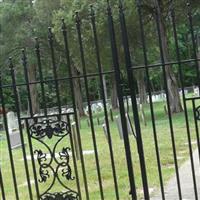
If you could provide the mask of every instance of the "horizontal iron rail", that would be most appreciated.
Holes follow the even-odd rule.
[[[193,59],[177,61],[166,62],[162,64],[162,63],[153,64],[137,66],[132,66],[131,68],[132,70],[136,70],[148,68],[152,68],[165,66],[170,65],[182,64],[189,63],[197,61],[200,61],[200,57],[199,59]],[[65,81],[73,79],[84,78],[85,76],[83,75],[78,76],[66,77],[54,79],[49,79],[37,81],[29,82],[29,86],[30,85],[45,83],[49,83],[55,81]],[[86,74],[87,77],[98,77],[99,75],[99,73],[89,73],[91,74]],[[101,75],[106,75],[115,73],[114,72],[114,70],[109,70],[111,71],[102,72]],[[3,87],[1,88],[11,88],[14,86],[11,84],[6,84],[1,86]],[[18,87],[21,86],[25,86],[28,84],[24,83],[19,83],[15,85]]]
[[[189,98],[185,98],[186,101],[196,100],[200,100],[200,97],[193,97]]]
[[[22,117],[19,119],[24,120],[34,119],[43,118],[47,118],[54,117],[65,116],[74,115],[74,112],[70,112],[68,113],[62,113],[49,115],[45,115],[31,116]]]

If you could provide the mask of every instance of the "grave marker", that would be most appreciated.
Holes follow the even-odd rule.
[[[76,124],[74,121],[71,126],[72,126],[72,135],[74,146],[75,153],[77,160],[80,160],[80,154],[78,140],[76,129]]]
[[[22,145],[21,143],[21,139],[19,131],[19,127],[17,118],[15,116],[14,112],[8,112],[7,115],[8,128],[10,140],[12,150],[13,149],[14,149],[21,146]]]
[[[107,140],[108,140],[108,134],[106,124],[104,124],[102,125],[103,129],[103,130]]]

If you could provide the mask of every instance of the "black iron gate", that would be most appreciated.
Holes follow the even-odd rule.
[[[144,62],[144,66],[134,66],[131,56],[128,31],[122,2],[119,0],[119,18],[121,38],[121,46],[123,50],[125,67],[123,71],[127,80],[127,84],[125,88],[119,58],[115,22],[113,18],[111,5],[108,0],[107,9],[108,32],[110,44],[111,57],[113,68],[109,71],[103,71],[94,9],[91,5],[90,15],[94,49],[94,53],[96,57],[97,73],[88,74],[87,70],[81,20],[77,12],[75,17],[82,72],[79,76],[73,76],[67,27],[62,19],[62,30],[67,67],[68,77],[61,78],[58,76],[53,34],[50,27],[48,36],[52,65],[53,79],[45,79],[43,74],[39,39],[36,38],[35,51],[39,77],[36,81],[30,83],[28,71],[28,61],[25,50],[22,50],[22,62],[24,69],[24,83],[18,83],[14,64],[11,57],[9,61],[9,67],[11,80],[10,84],[4,84],[4,71],[1,72],[0,81],[0,92],[4,129],[6,140],[6,145],[2,145],[2,149],[8,147],[6,151],[0,150],[9,154],[9,160],[5,163],[1,161],[0,181],[2,200],[11,199],[21,200],[26,199],[37,200],[98,199],[131,199],[135,200],[142,198],[149,200],[151,195],[150,190],[153,187],[159,188],[161,194],[160,199],[166,199],[165,186],[169,179],[164,171],[168,170],[164,163],[162,151],[160,150],[156,109],[153,99],[150,76],[151,70],[161,70],[163,75],[166,116],[169,126],[165,124],[170,135],[171,151],[172,160],[170,161],[176,175],[177,189],[177,199],[184,199],[179,170],[180,164],[178,155],[180,150],[176,146],[176,129],[173,122],[174,117],[171,112],[167,72],[168,68],[176,65],[178,70],[182,98],[184,121],[179,122],[187,125],[184,133],[187,137],[187,141],[191,166],[191,175],[193,186],[194,199],[199,199],[198,188],[199,181],[196,172],[199,168],[195,170],[193,153],[194,149],[194,140],[200,157],[199,123],[200,118],[199,95],[195,97],[188,97],[185,93],[183,64],[193,64],[196,71],[198,90],[200,90],[200,84],[199,59],[197,55],[197,48],[193,25],[193,21],[189,3],[187,4],[188,8],[189,29],[191,36],[193,53],[194,57],[186,60],[181,59],[174,7],[172,6],[169,11],[174,41],[174,46],[176,53],[176,61],[166,61],[162,31],[159,7],[154,6],[154,16],[160,55],[160,63],[149,64],[148,53],[145,36],[142,8],[142,2],[137,1],[138,18]],[[145,74],[149,105],[150,126],[154,150],[148,148],[148,143],[143,141],[144,137],[148,137],[145,132],[140,115],[135,75],[138,70],[144,70]],[[109,77],[115,76],[119,109],[118,113],[123,136],[123,142],[116,139],[116,128],[109,118],[109,109],[107,103],[104,81],[105,74]],[[104,127],[105,138],[101,139],[99,128],[96,123],[92,108],[92,103],[90,99],[89,78],[98,79],[101,99]],[[81,123],[77,110],[74,79],[81,79],[84,87],[84,95],[86,99],[88,117],[87,121],[88,129],[81,127]],[[15,105],[18,132],[16,138],[10,135],[5,98],[7,90],[9,90]],[[71,111],[64,110],[61,100],[60,83],[68,81],[71,97],[72,107]],[[40,88],[43,108],[40,113],[34,113],[32,107],[31,86],[36,85]],[[55,112],[49,112],[47,96],[45,89],[45,84],[53,84],[56,94],[56,101],[57,107]],[[24,88],[27,92],[27,98],[29,110],[27,115],[23,115],[20,106],[20,88]],[[152,164],[146,154],[148,150],[154,152],[156,165],[156,169],[152,168]],[[20,149],[13,151],[13,144],[18,136]],[[25,184],[21,184],[21,177],[24,171],[26,179]],[[23,161],[19,161],[17,154],[21,149]],[[133,111],[129,114],[127,110],[130,105]],[[132,128],[132,133],[130,136],[129,123]],[[152,182],[154,178],[158,179],[157,183]],[[91,151],[83,150],[89,146]],[[165,131],[163,126],[160,132]],[[92,135],[87,135],[88,130]],[[151,173],[156,175],[152,178]],[[104,162],[105,158],[109,162]],[[8,175],[10,180],[6,180]]]

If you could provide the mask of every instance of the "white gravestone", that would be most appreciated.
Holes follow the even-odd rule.
[[[194,94],[195,96],[199,96],[200,94],[199,93],[199,89],[200,88],[196,87],[194,89]]]
[[[8,129],[10,138],[11,148],[14,149],[20,146],[21,146],[21,140],[19,131],[19,127],[17,118],[15,116],[14,112],[9,112],[7,113],[7,117]]]
[[[106,124],[103,124],[102,127],[103,127],[103,131],[107,140],[108,140],[108,133]]]
[[[115,119],[116,121],[119,134],[121,140],[123,140],[124,137],[123,134],[122,126],[121,121],[121,117],[120,116],[116,116]],[[130,121],[127,114],[126,113],[126,118],[127,126],[128,134],[131,135],[132,133],[131,124],[130,126]]]

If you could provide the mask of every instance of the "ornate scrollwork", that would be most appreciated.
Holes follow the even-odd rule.
[[[37,139],[41,139],[45,137],[46,136],[50,139],[54,136],[61,137],[65,135],[67,131],[67,135],[68,133],[68,124],[66,122],[60,121],[54,121],[50,119],[47,119],[39,123],[33,124],[30,128],[31,136]]]
[[[199,120],[200,120],[200,106],[196,108],[196,119]]]
[[[43,162],[47,161],[46,155],[47,156],[45,152],[44,154],[42,150],[35,150],[34,153],[37,154],[37,159],[40,166],[41,164],[42,166]]]
[[[41,183],[45,183],[50,176],[49,173],[49,171],[44,169],[43,169],[41,166],[39,171],[40,173],[40,177],[41,177],[38,181]]]
[[[51,194],[49,193],[44,195],[41,199],[42,200],[78,200],[78,194],[74,193],[70,191],[63,193],[57,193]]]
[[[50,119],[46,119],[41,122],[34,123],[29,129],[30,131],[30,136],[34,139],[40,142],[46,149],[48,153],[44,152],[44,150],[38,149],[33,152],[38,157],[36,157],[39,167],[39,177],[38,182],[42,184],[43,183],[47,184],[47,180],[51,181],[49,180],[52,175],[51,183],[44,193],[40,195],[40,200],[78,200],[78,193],[70,189],[66,184],[66,180],[69,181],[76,179],[72,175],[72,169],[70,165],[70,151],[71,151],[70,147],[62,147],[60,151],[56,154],[56,149],[60,148],[60,142],[69,135],[69,127],[68,123],[59,120],[55,121]],[[68,191],[64,193],[50,193],[56,180]],[[52,148],[52,141],[50,147],[44,138],[46,137],[53,140],[54,144]],[[65,184],[61,179],[62,176],[65,180]]]
[[[62,160],[62,163],[59,164],[58,168],[60,167],[64,168],[63,167],[65,168],[61,170],[62,172],[62,176],[66,178],[68,180],[74,180],[74,177],[72,177],[72,173],[71,166],[69,164],[69,154],[70,148],[63,148],[61,152],[59,152],[60,159]]]

